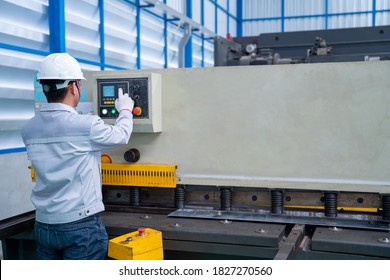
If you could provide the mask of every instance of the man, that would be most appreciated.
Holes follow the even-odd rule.
[[[120,89],[115,105],[119,115],[114,126],[106,125],[99,116],[83,115],[78,115],[75,109],[81,97],[81,87],[80,80],[85,80],[79,64],[73,57],[65,53],[56,53],[48,56],[43,60],[37,77],[41,84],[48,103],[42,106],[40,112],[25,125],[22,130],[22,137],[27,149],[28,157],[36,171],[36,185],[32,192],[31,199],[36,208],[35,236],[37,243],[37,258],[42,259],[104,259],[107,251],[108,237],[104,226],[98,213],[105,210],[102,199],[100,167],[101,159],[100,151],[128,143],[133,127],[133,120],[132,111],[134,104],[133,100]]]

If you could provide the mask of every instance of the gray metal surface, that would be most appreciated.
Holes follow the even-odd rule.
[[[212,258],[216,256],[219,258],[249,258],[272,259],[277,252],[285,231],[285,226],[265,223],[237,222],[223,222],[212,220],[207,220],[165,217],[165,215],[136,213],[104,212],[102,218],[110,238],[125,234],[136,230],[140,227],[148,227],[162,231],[164,250],[174,252],[169,255],[176,258],[182,253],[188,253],[187,258],[195,258],[195,254],[201,254],[203,258]],[[189,256],[194,253],[193,257]]]
[[[245,221],[250,221],[263,222],[296,224],[315,225],[320,225],[332,227],[334,226],[352,228],[369,229],[373,229],[385,231],[390,231],[390,224],[387,222],[350,219],[320,217],[300,216],[296,216],[279,214],[257,213],[238,211],[203,210],[199,209],[179,209],[168,215],[171,217],[181,217],[194,218],[213,219],[222,220]]]
[[[316,229],[312,238],[311,249],[314,251],[322,251],[336,253],[352,254],[390,258],[390,242],[380,242],[383,240],[390,239],[390,235],[389,231],[385,232],[367,231],[351,229],[342,229],[338,231],[332,230],[328,228],[322,228],[320,227]]]
[[[144,133],[133,134],[128,145],[105,152],[111,156],[114,163],[124,163],[123,153],[131,148],[139,149],[141,156],[139,163],[156,163],[177,165],[178,184],[295,189],[335,190],[340,191],[390,193],[390,162],[390,121],[389,114],[390,62],[353,62],[347,63],[333,63],[237,67],[221,67],[198,69],[175,69],[128,71],[106,71],[112,75],[155,72],[161,74],[163,106],[163,133],[152,135]],[[87,85],[87,92],[93,92]]]
[[[106,212],[102,214],[105,226],[112,229],[112,234],[120,234],[119,231],[125,233],[131,230],[135,230],[141,227],[151,227],[157,230],[162,230],[164,239],[169,239],[190,241],[209,242],[221,243],[239,245],[247,245],[271,247],[278,247],[281,239],[284,235],[285,226],[267,223],[263,224],[246,222],[241,222],[221,223],[220,221],[204,220],[197,220],[196,222],[192,219],[178,218],[174,218],[163,215],[150,214],[146,220],[144,214],[134,213]]]
[[[28,161],[26,152],[20,152],[22,153],[2,154],[0,156],[0,220],[2,220],[34,210],[34,206],[31,201],[31,192],[35,184],[31,182],[30,169],[27,168],[31,163]]]

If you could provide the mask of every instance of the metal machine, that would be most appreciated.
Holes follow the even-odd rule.
[[[379,59],[368,59],[364,62],[316,63],[291,63],[266,67],[252,63],[247,67],[220,67],[196,69],[166,69],[87,72],[87,101],[94,103],[94,112],[102,117],[105,122],[112,123],[116,117],[112,103],[120,87],[135,99],[135,106],[143,113],[134,116],[134,131],[128,145],[104,152],[102,158],[103,193],[106,210],[102,216],[110,237],[116,237],[136,230],[141,227],[153,228],[162,232],[165,259],[390,259],[390,117],[390,62]],[[321,35],[330,45],[318,39],[317,56],[329,56],[336,48],[334,43]],[[7,240],[8,246],[20,244],[20,237]],[[246,59],[232,59],[241,63]],[[390,34],[384,26],[384,34]]]
[[[390,156],[388,111],[390,102],[389,87],[390,62],[377,61],[372,62],[357,62],[238,67],[220,67],[205,69],[179,69],[93,72],[88,74],[90,98],[97,104],[101,103],[99,80],[115,77],[118,82],[134,75],[149,77],[155,75],[161,77],[160,91],[162,98],[161,131],[157,133],[134,132],[128,146],[104,152],[114,164],[104,164],[103,169],[118,166],[131,169],[151,165],[176,167],[170,174],[177,179],[174,187],[158,183],[151,185],[105,183],[103,191],[108,211],[103,217],[113,237],[141,226],[157,228],[163,232],[165,250],[175,252],[174,256],[185,253],[186,258],[209,257],[211,253],[223,258],[390,258],[389,230],[390,212],[390,174],[388,169]],[[152,172],[145,170],[144,177],[159,180],[167,176],[158,171]],[[137,161],[128,161],[128,151],[138,151]],[[132,173],[115,172],[116,176],[132,178]]]
[[[229,40],[220,36],[214,38],[214,66],[259,65],[286,64],[309,63],[334,62],[360,61],[379,60],[388,60],[390,57],[390,26],[372,27],[324,30],[289,32],[267,33],[257,36],[240,37]]]

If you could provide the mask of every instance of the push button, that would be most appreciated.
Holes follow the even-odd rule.
[[[142,109],[139,107],[134,107],[132,111],[133,115],[134,115],[138,116],[142,114]]]

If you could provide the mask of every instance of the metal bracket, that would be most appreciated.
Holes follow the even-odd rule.
[[[282,260],[293,259],[299,246],[303,239],[305,234],[305,226],[296,224],[288,236],[285,241],[281,246],[277,254],[275,255],[274,260]]]

